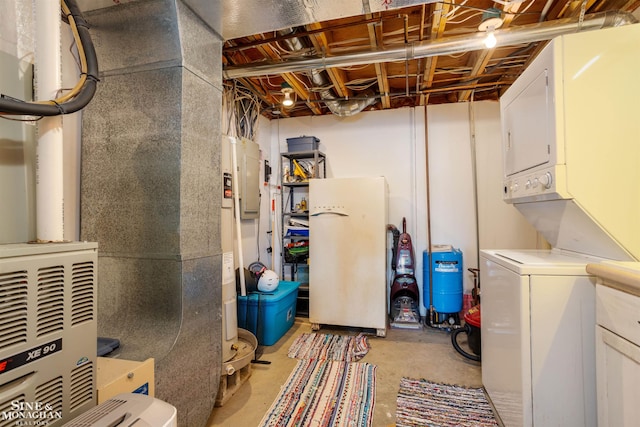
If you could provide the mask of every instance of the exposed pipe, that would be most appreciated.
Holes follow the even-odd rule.
[[[63,153],[63,143],[62,120],[61,116],[42,118],[38,124],[38,136],[36,150],[36,233],[37,241],[50,242],[60,242],[64,240]],[[61,86],[61,48],[60,3],[49,0],[36,0],[34,6],[36,27],[35,42],[35,62],[36,100],[55,99],[58,91]]]
[[[237,137],[229,137],[231,142],[232,160],[232,169],[233,171],[232,176],[233,182],[232,184],[234,200],[236,234],[238,253],[239,274],[241,295],[243,297],[247,295],[246,286],[244,275],[244,268],[243,251],[242,238],[240,213],[239,188],[237,150]]]
[[[425,167],[426,205],[427,234],[428,266],[428,278],[423,278],[423,285],[428,279],[429,287],[429,307],[426,307],[426,313],[425,324],[428,326],[432,326],[434,322],[433,290],[432,253],[432,237],[431,220],[430,189],[429,142],[428,121],[427,106],[424,106],[424,126],[425,148]],[[425,292],[424,285],[423,286],[423,292]]]
[[[315,69],[311,71],[311,82],[317,87],[324,88],[319,91],[320,96],[329,110],[335,115],[341,117],[345,117],[352,116],[360,112],[370,105],[376,102],[377,99],[371,91],[370,96],[364,97],[359,97],[359,99],[339,99],[335,96],[330,88],[330,82],[326,75],[326,71]]]
[[[240,51],[252,48],[265,44],[276,43],[295,37],[300,37],[307,36],[327,31],[326,28],[321,27],[314,29],[307,29],[301,32],[299,30],[296,35],[292,33],[284,34],[278,34],[277,36],[268,38],[263,38],[238,45],[230,46],[223,46],[223,53],[227,53],[231,52]],[[341,29],[374,23],[380,23],[384,22],[383,17],[376,17],[353,22],[349,22],[342,24],[334,25],[330,26],[332,30]]]
[[[341,117],[346,117],[354,115],[360,112],[368,106],[376,102],[377,98],[373,97],[373,93],[369,96],[355,100],[353,99],[338,99],[331,89],[331,83],[326,74],[326,71],[322,69],[312,69],[309,76],[312,84],[318,89],[318,93],[321,98],[329,110],[335,115]],[[283,41],[291,51],[301,51],[307,48],[304,43],[299,37],[293,37]],[[295,31],[292,29],[287,29],[277,32],[283,36],[289,36]]]
[[[475,224],[476,252],[476,268],[480,268],[480,234],[479,230],[480,226],[479,221],[479,209],[478,186],[477,159],[477,147],[475,121],[474,90],[471,95],[471,102],[468,103],[468,112],[469,128],[470,146],[471,168],[473,191],[474,213]]]
[[[484,42],[485,34],[479,32],[470,35],[451,37],[403,45],[396,48],[355,52],[346,55],[314,57],[290,60],[273,63],[263,63],[256,65],[226,67],[223,71],[223,78],[232,79],[296,72],[316,69],[323,70],[327,68],[340,67],[398,61],[453,54],[486,49]],[[637,22],[636,18],[630,13],[619,11],[609,11],[587,15],[582,23],[571,18],[513,27],[496,31],[495,35],[498,40],[497,47],[548,40],[561,35],[582,31],[586,31],[630,24]]]
[[[543,22],[545,20],[549,10],[553,2],[553,0],[547,0],[547,1],[542,10],[540,17],[539,22]]]
[[[76,44],[81,65],[80,76],[78,83],[69,93],[56,98],[60,85],[56,88],[51,98],[30,102],[20,100],[0,94],[0,115],[22,115],[45,116],[55,116],[77,112],[86,106],[91,100],[95,93],[99,74],[97,56],[88,30],[88,26],[75,0],[62,0],[61,5],[64,18],[69,22]],[[51,21],[55,18],[59,27],[60,13],[60,4],[49,0],[41,3],[47,3],[52,14],[54,4],[56,11],[51,16]],[[42,28],[38,28],[38,32],[46,39],[49,35]]]
[[[352,116],[362,111],[367,107],[373,104],[377,101],[377,97],[372,96],[365,99],[355,100],[350,99],[348,100],[344,100],[326,101],[325,104],[334,115],[341,117],[345,117]]]

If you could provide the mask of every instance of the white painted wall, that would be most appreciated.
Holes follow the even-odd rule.
[[[35,239],[35,152],[36,148],[35,125],[20,122],[0,119],[0,244],[23,242]],[[30,64],[26,61],[21,61],[14,55],[0,50],[0,92],[17,98],[24,99],[31,94],[31,71]]]
[[[430,195],[432,244],[448,244],[460,249],[463,254],[465,289],[472,288],[471,276],[465,270],[470,267],[477,267],[477,248],[474,197],[473,161],[471,151],[471,129],[468,113],[468,103],[433,106],[427,109],[428,120]],[[421,251],[427,248],[426,244]]]
[[[36,238],[35,181],[35,151],[37,123],[25,123],[7,120],[0,120],[0,201],[0,244],[25,242]],[[31,68],[34,58],[34,26],[31,2],[12,0],[0,1],[0,92],[24,100],[30,100],[32,89],[32,75]],[[80,145],[80,112],[63,116],[64,152],[64,239],[72,241],[79,239]],[[73,87],[78,79],[78,68],[76,59],[69,54],[69,47],[75,45],[69,26],[62,25],[62,87]]]
[[[364,112],[348,119],[330,116],[279,119],[271,122],[271,164],[276,168],[280,153],[287,151],[286,138],[312,135],[320,139],[320,150],[327,155],[327,177],[367,176],[385,176],[389,184],[389,222],[401,229],[403,216],[407,221],[407,231],[411,234],[416,254],[417,280],[422,287],[423,251],[428,247],[426,176],[426,138],[429,145],[430,198],[431,216],[431,239],[433,244],[450,244],[463,251],[465,267],[465,293],[473,287],[472,275],[466,273],[467,267],[477,267],[478,248],[535,248],[537,233],[512,206],[504,203],[501,198],[502,178],[499,107],[497,102],[478,102],[430,106],[427,110],[427,132],[425,132],[425,108],[408,108],[395,110]],[[480,236],[479,246],[476,229],[474,165],[473,161],[474,145],[476,150]],[[281,173],[274,172],[271,183],[275,183]]]
[[[320,138],[320,150],[327,155],[327,177],[386,176],[389,187],[389,222],[400,227],[403,217],[407,218],[408,231],[412,234],[416,234],[417,218],[424,217],[424,206],[417,204],[416,171],[424,169],[424,155],[418,155],[417,151],[424,152],[424,134],[423,127],[424,115],[421,109],[405,109],[369,112],[346,118],[339,118],[334,116],[308,117],[276,120],[272,122],[276,129],[272,142],[282,153],[287,151],[286,138],[311,135]]]
[[[35,238],[35,125],[0,118],[0,244],[9,243],[24,242]],[[31,2],[17,3],[13,0],[0,2],[0,93],[22,99],[31,95],[32,77],[31,64],[33,60],[33,41],[23,35],[32,29],[31,20],[23,19],[24,15],[31,16]]]

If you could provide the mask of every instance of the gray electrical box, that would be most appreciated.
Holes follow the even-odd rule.
[[[259,217],[260,201],[260,152],[258,144],[243,137],[236,145],[238,166],[239,183],[240,215],[241,219],[253,219]]]

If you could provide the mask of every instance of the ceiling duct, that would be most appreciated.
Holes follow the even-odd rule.
[[[471,51],[486,49],[484,42],[485,34],[480,32],[469,35],[450,37],[423,42],[406,44],[398,47],[379,50],[370,50],[337,56],[310,57],[299,59],[294,59],[273,63],[269,62],[256,65],[227,67],[223,71],[223,78],[230,79],[261,76],[297,72],[308,70],[324,70],[328,68],[380,63],[394,61],[402,61],[435,56],[456,54]],[[564,19],[514,27],[496,31],[497,47],[549,40],[559,35],[636,23],[636,19],[632,14],[619,11],[610,11],[586,15],[583,21],[572,19]]]
[[[313,85],[312,90],[316,92],[324,102],[328,109],[335,115],[341,117],[346,117],[354,115],[360,112],[365,108],[377,101],[377,99],[372,92],[366,95],[361,96],[357,99],[337,99],[331,88],[332,84],[329,79],[325,70],[321,69],[311,69],[309,75],[310,80]],[[291,51],[298,52],[306,49],[304,42],[299,37],[292,37],[281,42]],[[294,31],[292,28],[279,31],[280,35],[291,35]]]
[[[301,26],[307,24],[378,12],[423,4],[433,3],[439,0],[395,0],[391,1],[369,0],[223,0],[223,36],[225,40],[283,29]],[[197,10],[203,8],[212,0],[185,0]]]

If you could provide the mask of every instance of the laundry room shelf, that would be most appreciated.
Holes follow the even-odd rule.
[[[308,256],[311,245],[309,238],[309,190],[309,180],[326,178],[326,155],[318,150],[281,153],[282,171],[281,181],[282,187],[281,198],[281,240],[282,244],[281,261],[281,279],[301,282],[300,290],[298,294],[297,311],[298,315],[302,317],[308,316],[309,299],[308,292]]]

